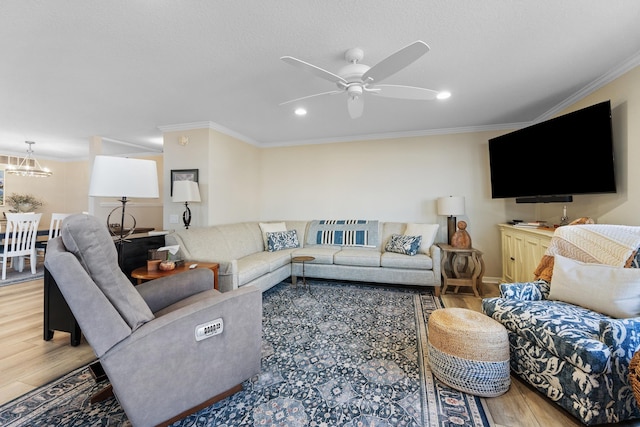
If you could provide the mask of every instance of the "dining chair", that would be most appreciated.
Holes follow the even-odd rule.
[[[36,274],[36,266],[37,262],[36,249],[36,239],[39,222],[42,214],[38,214],[32,213],[28,214],[20,213],[10,213],[6,214],[7,220],[4,241],[2,248],[2,281],[6,280],[6,271],[8,262],[11,258],[13,268],[21,272],[24,268],[24,256],[30,256],[30,265],[32,274]],[[17,258],[18,265],[15,265],[13,258]]]
[[[36,242],[36,246],[38,255],[44,256],[46,250],[46,246],[49,240],[58,236],[60,233],[62,221],[67,217],[71,215],[71,213],[52,213],[50,223],[49,232],[47,241]]]

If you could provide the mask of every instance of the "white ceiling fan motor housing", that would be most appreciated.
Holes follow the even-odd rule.
[[[353,48],[345,51],[345,58],[349,64],[344,66],[338,71],[338,75],[349,83],[362,82],[362,75],[370,69],[370,67],[364,64],[359,63],[362,59],[364,55],[363,49],[357,48]]]

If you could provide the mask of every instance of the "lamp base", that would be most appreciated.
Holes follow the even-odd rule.
[[[136,226],[136,221],[133,215],[124,213],[127,201],[127,198],[123,196],[120,200],[123,206],[114,208],[109,214],[107,218],[107,227],[111,235],[115,237],[116,246],[118,254],[118,261],[121,268],[123,265],[123,245],[127,237],[134,233]],[[111,223],[111,215],[119,209],[122,209],[121,216],[121,220],[119,226],[115,223]],[[125,232],[125,215],[129,215],[133,221],[133,225]]]
[[[449,245],[451,245],[452,241],[453,234],[456,232],[456,217],[450,215],[447,219],[448,242]]]
[[[107,217],[107,226],[109,231],[111,235],[117,238],[117,241],[123,241],[133,233],[136,227],[136,220],[134,216],[125,212],[126,204],[128,200],[125,196],[119,201],[122,203],[122,207],[117,207],[112,210]],[[114,222],[111,221],[111,217],[118,209],[121,209],[121,214],[120,223]],[[133,223],[131,227],[127,229],[125,222],[126,214],[132,219]]]
[[[185,228],[188,229],[190,225],[191,219],[191,212],[189,207],[188,206],[188,202],[185,202],[185,210],[183,213],[183,220]]]

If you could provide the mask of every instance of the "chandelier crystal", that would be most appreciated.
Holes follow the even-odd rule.
[[[7,173],[15,175],[30,177],[48,177],[52,175],[52,172],[46,168],[42,168],[38,161],[33,156],[33,152],[32,145],[36,143],[32,141],[24,141],[28,144],[27,155],[17,167],[13,166],[9,166],[6,171]]]

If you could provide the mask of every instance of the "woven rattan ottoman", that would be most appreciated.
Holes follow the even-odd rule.
[[[501,395],[510,388],[509,344],[507,332],[503,325],[482,313],[462,308],[445,308],[435,310],[428,319],[428,359],[432,373],[442,382],[451,387],[464,392],[483,397],[493,397]]]

